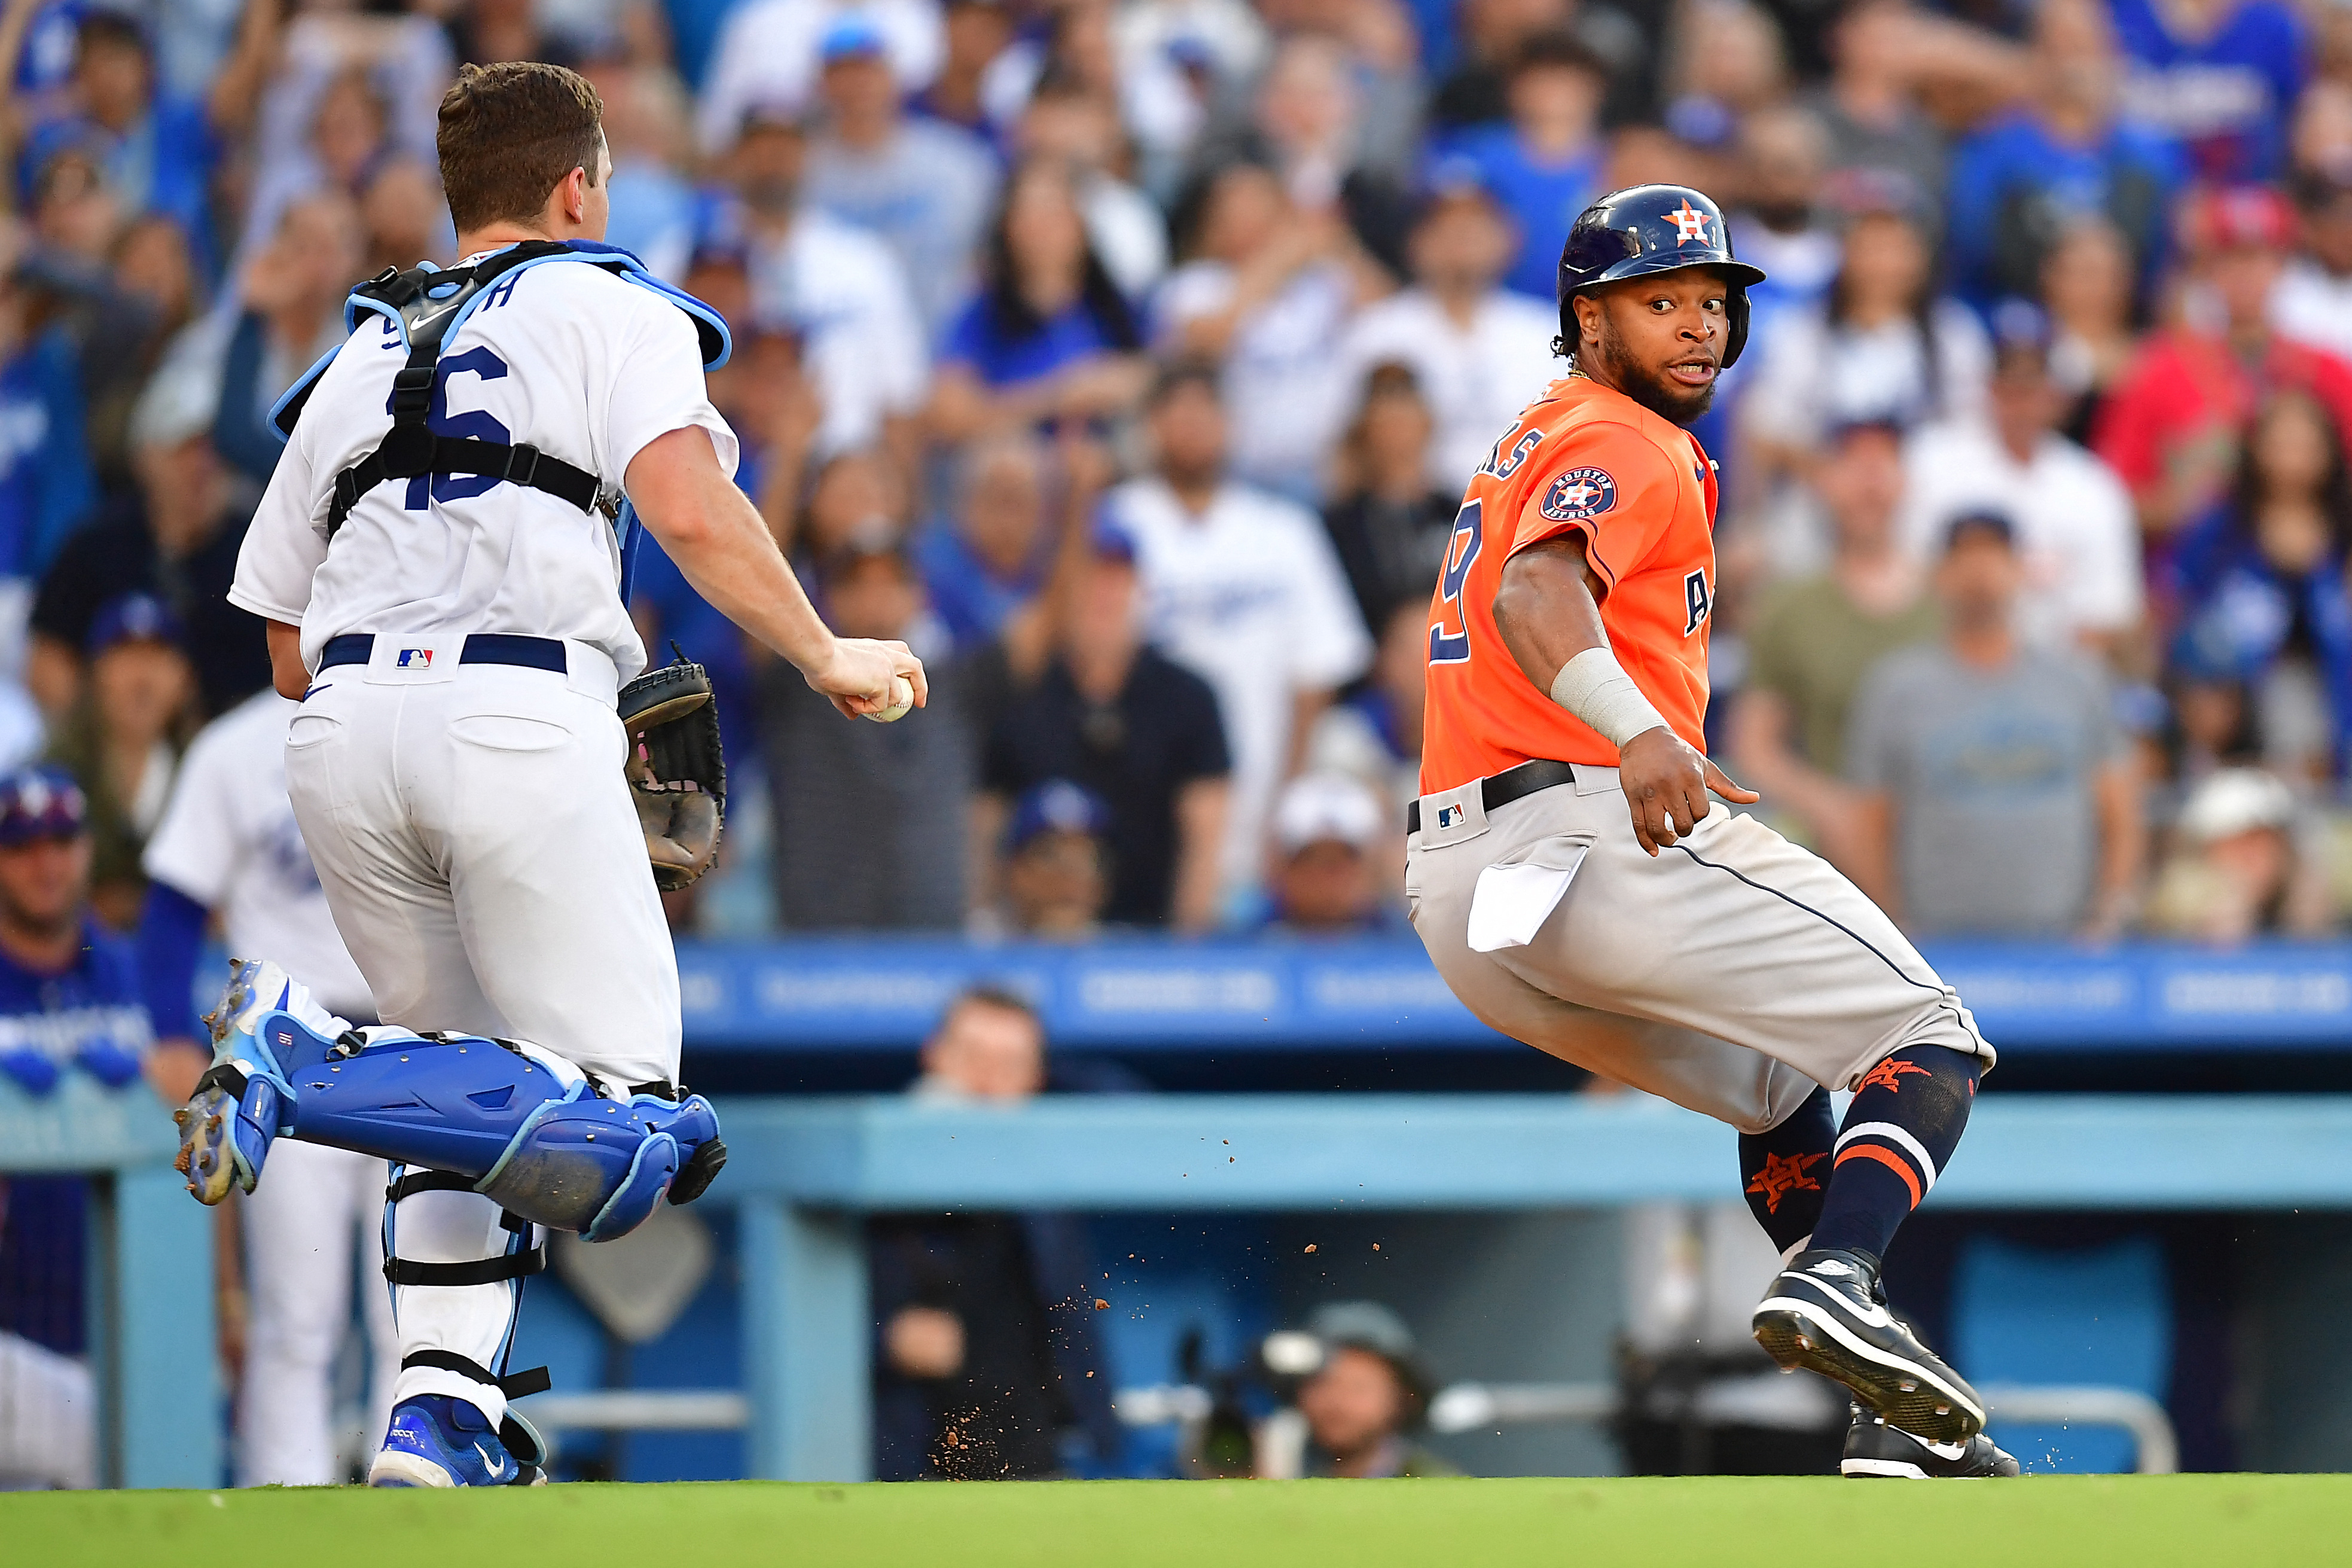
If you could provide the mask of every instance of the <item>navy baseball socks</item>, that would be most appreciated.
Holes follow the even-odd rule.
[[[1740,1134],[1738,1146],[1743,1191],[1752,1213],[1786,1261],[1810,1239],[1822,1215],[1836,1131],[1836,1122],[1830,1091],[1818,1087],[1796,1111],[1767,1132]]]
[[[1757,1341],[1784,1369],[1809,1368],[1845,1384],[1862,1404],[1900,1431],[1937,1445],[1967,1445],[1985,1424],[1984,1403],[1969,1385],[1922,1343],[1908,1323],[1888,1309],[1879,1277],[1883,1254],[1900,1223],[1924,1198],[1957,1146],[1975,1093],[1981,1063],[1973,1056],[1937,1047],[1912,1047],[1885,1057],[1863,1078],[1827,1159],[1829,1177],[1818,1197],[1809,1239],[1796,1233],[1810,1190],[1796,1184],[1822,1170],[1820,1133],[1829,1109],[1825,1093],[1811,1100],[1781,1130],[1741,1142],[1744,1169],[1752,1142],[1759,1145],[1750,1198],[1769,1233],[1784,1247],[1804,1242],[1773,1281],[1752,1320]]]

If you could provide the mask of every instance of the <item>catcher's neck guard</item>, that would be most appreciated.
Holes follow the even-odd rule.
[[[530,268],[556,262],[585,262],[664,297],[694,320],[705,368],[722,366],[732,349],[724,320],[710,307],[656,278],[631,252],[592,241],[526,241],[446,271],[427,262],[405,272],[389,268],[352,292],[344,309],[347,331],[355,331],[362,316],[375,316],[408,347],[408,359],[394,379],[392,429],[379,447],[338,474],[326,531],[331,541],[361,497],[386,479],[432,474],[488,475],[550,493],[585,510],[596,504],[604,488],[597,475],[529,446],[447,437],[429,428],[429,409],[442,345],[491,297],[497,285]],[[268,424],[281,440],[289,437],[313,389],[341,347],[318,361],[271,408]]]

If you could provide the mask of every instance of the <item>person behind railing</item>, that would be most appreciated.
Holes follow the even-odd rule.
[[[1900,429],[1876,421],[1849,425],[1830,435],[1810,485],[1828,515],[1833,552],[1823,572],[1775,584],[1748,623],[1747,679],[1732,708],[1729,739],[1742,773],[1773,805],[1767,816],[1775,826],[1843,868],[1855,864],[1861,814],[1842,773],[1852,703],[1865,673],[1885,656],[1933,637],[1937,619],[1918,563],[1901,550],[1895,527],[1904,490]]]
[[[1935,583],[1946,614],[1945,638],[1888,654],[1867,675],[1853,703],[1845,771],[1858,792],[1855,880],[1911,931],[2113,936],[2123,929],[2137,892],[2145,835],[2140,781],[2099,671],[2077,656],[2023,645],[2011,622],[2023,575],[2014,529],[2003,514],[1972,510],[1950,521]]]
[[[875,1330],[874,1473],[877,1479],[1013,1479],[1063,1475],[1076,1453],[1108,1460],[1120,1442],[1110,1404],[1110,1377],[1093,1336],[1094,1292],[1084,1226],[1075,1215],[1048,1212],[879,1216],[868,1224],[867,1239]],[[1014,1107],[1033,1098],[1048,1084],[1045,1031],[1034,1008],[1010,991],[980,985],[951,1000],[922,1053],[922,1075],[909,1090],[918,1100]]]
[[[773,869],[778,922],[784,930],[952,928],[964,916],[965,808],[972,774],[972,747],[951,673],[942,666],[920,725],[830,725],[834,710],[787,666],[776,661],[763,676],[761,736],[771,795],[775,851]],[[905,640],[931,653],[940,640],[925,605],[922,583],[894,523],[871,518],[818,560],[818,590],[824,611],[848,636]]]
[[[0,1084],[35,1100],[52,1099],[72,1078],[91,1078],[117,1091],[132,1086],[146,1065],[152,1043],[128,944],[96,922],[87,905],[91,850],[85,795],[61,770],[41,767],[19,769],[0,779]],[[0,1485],[95,1485],[88,1373],[73,1360],[85,1352],[84,1251],[86,1183],[79,1176],[0,1179],[0,1321],[15,1331],[0,1334]]]
[[[2152,931],[2231,946],[2264,932],[2312,936],[2328,933],[2335,916],[2322,843],[2324,830],[2313,813],[2299,808],[2294,795],[2278,776],[2258,768],[2239,766],[2217,770],[2195,785],[2172,828],[2173,846],[2154,880],[2147,922]]]
[[[1271,931],[1323,936],[1373,932],[1396,927],[1397,910],[1382,900],[1381,889],[1402,883],[1402,824],[1365,784],[1344,773],[1304,773],[1286,785],[1276,803],[1272,831]]]
[[[1256,1447],[1259,1474],[1270,1477],[1309,1476],[1349,1479],[1458,1477],[1463,1471],[1410,1437],[1424,1422],[1433,1386],[1411,1331],[1393,1310],[1372,1300],[1326,1303],[1311,1315],[1302,1335],[1278,1335],[1268,1340],[1266,1359],[1275,1362],[1287,1347],[1278,1342],[1297,1339],[1310,1365],[1294,1397],[1295,1421],[1279,1414],[1262,1425]]]
[[[1063,940],[1083,939],[1098,931],[1108,891],[1110,858],[1106,838],[1111,821],[1109,809],[1097,796],[1067,780],[1054,779],[1029,790],[1020,800],[1003,837],[1003,913],[1011,932]]]
[[[1087,534],[1074,568],[1056,645],[1040,677],[992,724],[982,752],[980,795],[972,805],[971,844],[993,851],[1017,800],[1056,778],[1074,782],[1103,801],[1111,815],[1102,840],[1109,853],[1109,895],[1102,915],[1110,923],[1201,931],[1213,924],[1232,767],[1218,700],[1208,682],[1145,643],[1134,542],[1123,531],[1106,527]],[[988,921],[1003,877],[992,861],[971,874],[977,923]]]

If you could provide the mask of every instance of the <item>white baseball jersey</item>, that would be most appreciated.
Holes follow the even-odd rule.
[[[608,654],[624,681],[644,668],[645,653],[618,594],[619,543],[605,519],[547,493],[486,476],[439,475],[384,481],[360,500],[329,550],[325,526],[336,475],[376,449],[389,430],[392,384],[407,350],[385,320],[369,317],[318,380],[243,544],[230,602],[268,619],[301,626],[304,661],[314,670],[324,642],[343,632],[514,633],[582,640]],[[722,468],[731,475],[739,456],[735,436],[708,400],[695,325],[676,304],[591,264],[551,261],[500,278],[442,350],[430,416],[436,434],[530,446],[620,486],[631,458],[658,436],[692,425],[709,431]]]
[[[373,1017],[375,1007],[364,980],[339,934],[288,795],[285,754],[288,726],[299,705],[266,689],[214,721],[198,735],[183,761],[171,801],[143,855],[146,874],[222,914],[228,948],[238,956],[268,955],[306,985],[328,1010],[347,1017]]]

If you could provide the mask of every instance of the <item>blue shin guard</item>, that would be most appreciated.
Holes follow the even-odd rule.
[[[222,1087],[233,1090],[237,1107],[228,1138],[238,1165],[257,1173],[270,1137],[290,1136],[470,1179],[470,1187],[520,1219],[604,1241],[625,1234],[645,1220],[667,1191],[673,1204],[690,1201],[706,1188],[726,1159],[715,1113],[703,1097],[637,1092],[615,1099],[571,1062],[534,1047],[461,1036],[423,1036],[393,1027],[352,1030],[331,1040],[289,1012],[270,1009],[253,1021]]]
[[[714,1110],[702,1097],[667,1098],[648,1092],[607,1099],[583,1072],[551,1052],[476,1037],[373,1029],[324,1042],[289,1014],[264,1018],[258,1033],[275,1047],[294,1053],[286,1068],[294,1093],[286,1131],[299,1138],[476,1179],[472,1188],[518,1217],[601,1242],[625,1234],[645,1220],[667,1191],[677,1203],[698,1195],[725,1158]]]

